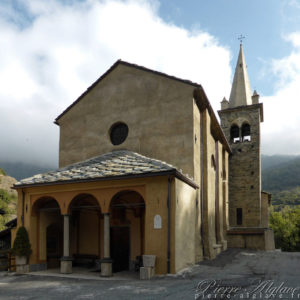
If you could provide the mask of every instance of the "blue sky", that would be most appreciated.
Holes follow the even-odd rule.
[[[0,160],[36,162],[40,164],[56,166],[58,157],[59,128],[52,123],[54,119],[114,63],[118,58],[182,78],[191,80],[202,84],[215,111],[220,110],[220,102],[224,96],[228,99],[239,48],[238,36],[242,34],[246,37],[243,41],[244,49],[252,90],[256,88],[264,105],[265,121],[262,125],[262,153],[267,154],[300,154],[300,53],[300,0],[84,0],[29,0],[2,0],[0,6],[0,127],[9,129],[0,131],[0,139],[7,141],[0,149]]]
[[[229,48],[234,56],[234,59],[230,62],[233,69],[235,66],[239,42],[237,38],[242,34],[245,38],[243,41],[247,62],[249,74],[253,88],[259,89],[266,95],[273,93],[275,88],[272,83],[272,80],[276,80],[268,71],[268,64],[271,59],[278,59],[289,54],[292,50],[292,45],[283,39],[291,32],[299,30],[300,26],[300,1],[270,0],[192,0],[187,1],[173,0],[164,0],[160,2],[159,14],[163,19],[167,21],[191,30],[195,28],[208,32],[218,39],[219,43]],[[263,70],[264,76],[259,76]]]

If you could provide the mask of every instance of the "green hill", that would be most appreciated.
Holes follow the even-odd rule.
[[[263,170],[262,174],[263,182],[263,190],[270,191],[277,191],[290,190],[300,185],[300,157],[295,158],[284,163],[280,163],[279,165]]]
[[[281,160],[276,161],[275,158],[272,162],[269,158],[269,166],[262,171],[262,186],[263,190],[272,193],[272,203],[277,211],[287,205],[291,207],[295,206],[300,205],[300,156],[295,157],[285,157]],[[262,157],[262,161],[264,161],[266,157]]]
[[[17,195],[16,191],[11,188],[16,181],[17,180],[9,176],[6,176],[2,174],[0,174],[0,210],[5,213],[4,214],[0,216],[0,231],[4,229],[7,222],[16,217],[16,213]]]
[[[286,163],[290,161],[299,157],[300,156],[292,155],[273,155],[271,156],[262,154],[261,157],[261,163],[262,171],[276,167],[277,167]]]

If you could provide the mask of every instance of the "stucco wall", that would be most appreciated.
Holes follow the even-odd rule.
[[[180,180],[176,179],[175,182],[176,187],[175,198],[176,213],[175,214],[175,273],[186,267],[195,264],[195,245],[194,241],[197,217],[196,209],[197,191]]]
[[[118,149],[126,149],[173,164],[193,177],[193,86],[158,75],[120,64],[113,71],[92,89],[81,100],[59,119],[60,135],[59,166],[63,166]],[[112,146],[109,137],[109,130],[113,124],[120,121],[125,122],[129,128],[129,133],[125,142],[118,146]]]
[[[39,220],[38,224],[39,228],[39,257],[40,261],[45,262],[47,259],[47,250],[46,246],[47,228],[50,225],[54,223],[60,223],[62,226],[62,216],[58,213],[60,212],[53,212],[49,211],[51,212],[40,212]]]
[[[100,249],[100,228],[98,212],[97,211],[93,212],[81,211],[80,213],[79,230],[78,253],[77,251],[74,253],[83,254],[88,254],[99,255]]]
[[[156,255],[156,272],[159,274],[167,274],[167,269],[168,225],[168,207],[167,203],[168,195],[168,181],[167,177],[161,178],[157,177],[146,186],[146,199],[149,204],[146,208],[145,219],[145,254]],[[162,228],[158,229],[154,229],[154,219],[155,215],[160,215],[162,220]],[[174,270],[174,247],[171,251],[171,258],[172,256],[171,266]],[[173,225],[171,230],[174,230]]]
[[[213,247],[216,243],[216,235],[215,216],[216,178],[216,169],[213,163],[213,156],[216,162],[215,144],[215,140],[211,134],[211,120],[207,109],[201,114],[204,119],[204,141],[203,154],[204,164],[203,168],[204,176],[204,206],[204,218],[203,222],[204,230],[204,239],[205,237],[204,246],[205,256],[208,258],[215,258],[216,254]]]
[[[201,173],[202,175],[201,166],[201,149],[200,145],[201,141],[200,122],[200,113],[199,109],[197,105],[194,100],[193,110],[194,116],[194,132],[193,136],[194,142],[194,181],[198,184],[199,188],[196,193],[195,220],[195,261],[199,261],[203,260],[203,252],[201,232]]]

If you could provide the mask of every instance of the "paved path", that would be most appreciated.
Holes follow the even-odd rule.
[[[267,295],[269,299],[300,299],[300,253],[283,253],[276,251],[269,252],[251,251],[244,251],[236,249],[229,249],[212,261],[205,261],[184,272],[180,275],[159,277],[149,281],[118,279],[108,280],[73,278],[66,278],[43,275],[25,275],[13,276],[0,273],[0,299],[74,299],[183,299],[202,299],[203,297],[211,299],[266,299]]]

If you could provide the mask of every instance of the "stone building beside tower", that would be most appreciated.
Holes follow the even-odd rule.
[[[268,194],[261,197],[260,170],[260,134],[259,125],[263,118],[262,105],[255,94],[251,99],[249,82],[241,49],[230,100],[222,102],[222,109],[219,113],[222,121],[220,125],[201,85],[119,60],[55,120],[60,129],[59,158],[59,169],[22,180],[14,185],[19,194],[18,209],[18,227],[24,225],[28,231],[33,250],[29,262],[31,270],[60,267],[62,273],[72,273],[72,266],[88,262],[92,265],[100,260],[102,276],[108,276],[121,271],[137,269],[142,255],[152,255],[156,256],[155,269],[156,274],[175,273],[203,259],[212,259],[230,246],[269,249],[266,238],[268,234],[267,224]]]

